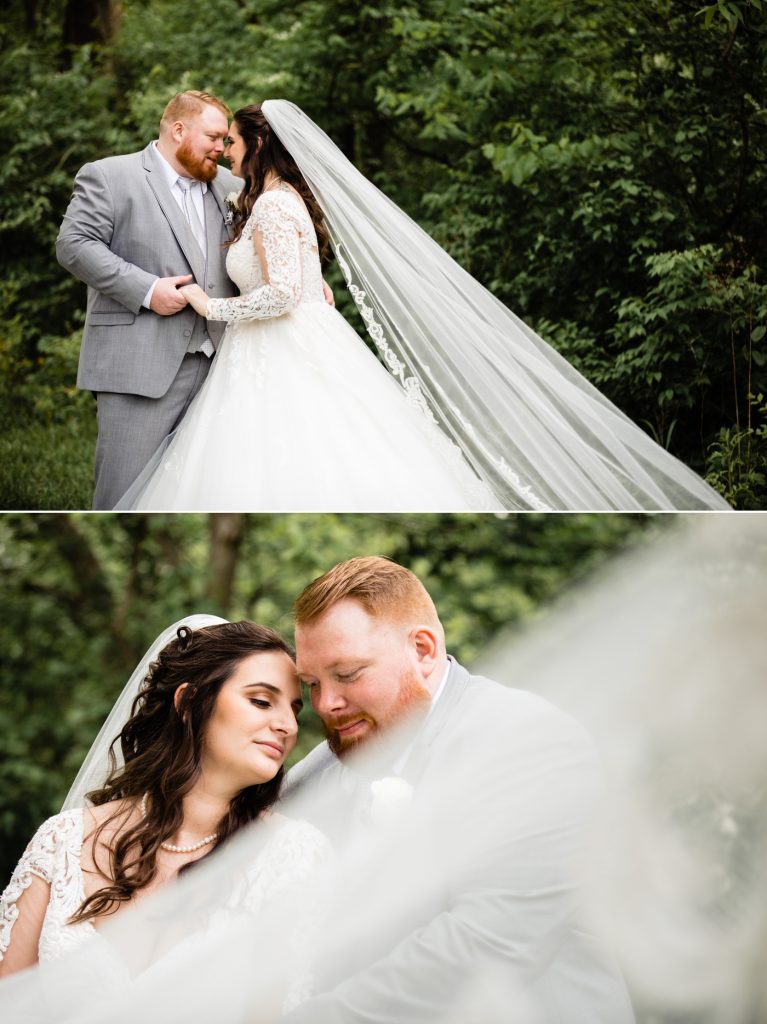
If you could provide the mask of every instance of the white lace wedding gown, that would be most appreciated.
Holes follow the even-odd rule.
[[[0,961],[4,958],[13,937],[13,926],[19,915],[18,902],[35,876],[50,884],[50,895],[37,950],[42,965],[79,951],[66,987],[56,991],[62,1021],[70,1008],[76,1010],[92,978],[99,977],[99,985],[108,991],[112,1001],[128,986],[136,984],[135,971],[122,962],[113,945],[103,938],[91,921],[67,923],[85,898],[81,858],[84,828],[84,811],[78,807],[52,816],[40,827],[26,849],[0,899]],[[271,832],[240,884],[232,889],[228,906],[218,908],[220,919],[211,914],[209,923],[228,929],[227,911],[245,912],[257,929],[259,912],[285,904],[286,912],[292,897],[317,875],[330,858],[330,845],[324,834],[308,823],[273,814],[266,825]],[[306,936],[312,932],[305,919],[296,931],[297,947],[289,957],[294,966],[283,1005],[284,1013],[312,995],[311,951],[306,949]],[[190,943],[205,937],[201,934],[185,938],[146,969],[146,976],[190,956]]]
[[[325,302],[314,227],[302,200],[288,184],[282,183],[260,195],[239,240],[228,249],[227,271],[242,293],[237,299],[210,299],[208,318],[230,322],[205,383],[178,429],[120,501],[117,509],[299,511],[491,510],[501,507],[460,453],[425,415],[423,397],[417,387],[406,395],[339,313]],[[252,237],[258,228],[268,273],[266,278]]]

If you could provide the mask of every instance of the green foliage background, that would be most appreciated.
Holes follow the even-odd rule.
[[[447,631],[449,650],[468,665],[502,626],[528,621],[565,589],[628,543],[640,543],[663,528],[673,518],[614,515],[521,515],[502,518],[484,515],[175,515],[9,514],[0,517],[0,573],[5,581],[0,597],[0,892],[30,836],[44,819],[58,809],[92,740],[138,660],[162,629],[188,613],[204,611],[259,621],[292,635],[291,603],[303,587],[339,560],[361,554],[384,554],[415,570],[432,593]],[[321,732],[307,707],[294,760],[316,745]]]
[[[83,508],[89,504],[91,455],[95,429],[93,400],[73,389],[85,290],[57,268],[52,246],[76,170],[87,160],[140,148],[154,135],[160,112],[171,93],[189,87],[213,90],[235,107],[279,95],[296,101],[327,130],[352,159],[497,296],[530,323],[658,441],[708,477],[738,508],[767,507],[767,285],[765,281],[767,122],[765,108],[766,0],[614,0],[609,5],[590,0],[421,0],[418,4],[348,0],[92,0],[9,0],[0,34],[5,58],[0,68],[0,122],[8,145],[0,169],[0,400],[0,506],[7,508]],[[333,267],[329,269],[344,311],[354,317]]]

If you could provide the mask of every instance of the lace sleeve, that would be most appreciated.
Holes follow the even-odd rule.
[[[50,884],[53,879],[57,845],[62,826],[61,815],[56,815],[45,822],[39,829],[28,845],[13,873],[8,885],[0,897],[0,961],[4,958],[10,944],[13,926],[19,916],[18,902],[25,890],[29,888],[35,875]]]
[[[289,192],[278,191],[261,194],[254,208],[253,240],[263,268],[265,283],[248,293],[235,298],[210,298],[205,319],[217,321],[264,319],[279,316],[295,308],[300,301],[303,289],[300,238],[295,199]]]

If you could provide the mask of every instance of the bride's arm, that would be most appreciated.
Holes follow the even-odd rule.
[[[66,836],[69,819],[57,814],[42,824],[28,845],[17,865],[6,888],[0,896],[0,978],[37,963],[39,941],[50,898],[58,848]]]
[[[299,229],[293,197],[282,193],[268,193],[260,197],[256,226],[252,236],[265,283],[252,291],[235,298],[207,298],[200,288],[199,295],[194,289],[182,290],[197,311],[209,320],[225,321],[263,319],[280,316],[294,309],[300,302],[303,289],[302,264]],[[206,300],[203,308],[202,295]]]
[[[15,916],[15,920],[6,920],[6,903],[4,899],[0,904],[0,931],[0,979],[37,963],[40,935],[50,896],[50,884],[35,875],[28,886],[14,904],[7,905],[9,913]],[[2,940],[9,940],[7,946]]]

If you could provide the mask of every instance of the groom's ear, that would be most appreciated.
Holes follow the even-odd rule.
[[[171,125],[170,130],[171,137],[173,138],[174,142],[179,143],[183,140],[183,135],[185,126],[182,121],[176,121]]]
[[[430,670],[439,655],[439,642],[436,632],[428,626],[420,626],[412,630],[410,636],[416,651],[418,659],[424,667]]]

